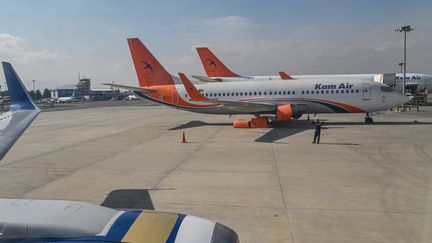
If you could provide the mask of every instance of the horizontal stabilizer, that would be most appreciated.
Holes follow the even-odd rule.
[[[222,79],[218,78],[210,78],[197,75],[192,75],[192,77],[200,81],[205,82],[222,82]]]
[[[149,88],[139,87],[123,85],[108,83],[101,83],[104,85],[110,86],[112,87],[124,89],[132,91],[142,91],[140,92],[148,93],[155,92],[156,90]]]

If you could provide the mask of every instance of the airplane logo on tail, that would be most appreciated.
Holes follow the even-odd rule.
[[[148,73],[146,74],[153,74],[153,68],[151,64],[145,61],[141,61],[141,63],[145,64],[144,71]]]
[[[216,61],[214,59],[208,58],[207,58],[205,62],[206,65],[208,70],[211,71],[215,71],[217,67]]]

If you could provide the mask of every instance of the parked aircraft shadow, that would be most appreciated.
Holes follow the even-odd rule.
[[[291,123],[286,123],[288,122],[283,123],[273,122],[270,124],[272,129],[271,130],[255,140],[255,142],[257,142],[272,143],[276,141],[302,132],[306,130],[313,129],[315,129],[313,125],[310,121],[306,121],[302,120],[300,121],[296,121],[295,125]]]
[[[154,206],[151,199],[150,195],[147,189],[121,189],[115,190],[110,192],[101,205],[102,206],[115,209],[139,209],[154,210]]]
[[[191,121],[169,129],[170,130],[178,130],[191,128],[205,126],[232,126],[232,123],[209,123],[201,121],[195,120],[193,121]]]

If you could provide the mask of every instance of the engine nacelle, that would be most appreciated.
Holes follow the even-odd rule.
[[[241,119],[237,119],[233,121],[233,128],[251,128],[251,126],[250,121],[245,120]]]
[[[241,119],[237,119],[233,121],[233,128],[266,128],[269,126],[268,123],[268,117],[267,117],[256,116],[252,117],[250,121],[245,120]]]
[[[276,112],[276,121],[288,121],[291,119],[292,119],[293,114],[292,109],[290,104],[285,104],[287,105],[282,105],[277,107]]]

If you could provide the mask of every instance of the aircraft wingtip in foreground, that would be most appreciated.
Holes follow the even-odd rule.
[[[234,231],[218,223],[198,217],[181,214],[141,210],[117,210],[82,202],[53,200],[7,199],[0,199],[0,242],[15,243],[71,243],[92,243],[149,242],[185,243],[193,242],[208,243],[238,243],[238,236]],[[11,108],[9,112],[3,113],[0,117],[0,159],[3,157],[40,112],[27,92],[25,88],[12,66],[8,63],[2,62],[11,100]]]
[[[10,63],[2,62],[2,64],[9,92],[11,103],[10,111],[5,113],[1,114],[0,119],[0,161],[4,157],[9,150],[21,135],[37,116],[40,112],[39,108],[38,108],[30,97],[23,84]]]

